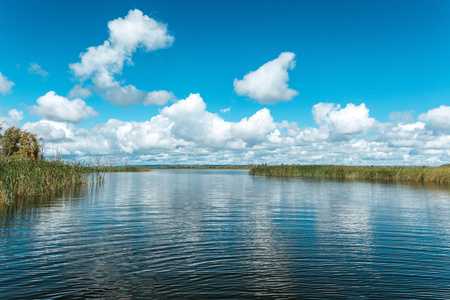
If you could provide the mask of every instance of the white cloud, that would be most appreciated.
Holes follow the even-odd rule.
[[[18,127],[20,126],[19,122],[23,119],[23,112],[16,109],[12,109],[8,111],[8,116],[4,116],[0,111],[0,126],[4,129],[14,126]]]
[[[15,84],[11,81],[9,81],[7,77],[5,77],[0,71],[0,94],[1,92],[4,96],[5,95],[11,92],[12,88]]]
[[[140,10],[135,9],[129,11],[128,15],[124,18],[119,18],[109,22],[108,25],[110,36],[102,45],[94,47],[89,47],[85,53],[80,54],[81,62],[72,64],[69,66],[76,78],[82,82],[90,79],[95,87],[104,98],[117,105],[125,106],[138,103],[153,104],[163,105],[174,98],[172,93],[165,91],[158,91],[150,92],[142,91],[131,85],[122,86],[120,82],[115,79],[115,75],[121,74],[125,62],[132,65],[132,55],[139,47],[147,51],[153,51],[171,46],[175,38],[168,33],[167,26],[143,14]]]
[[[139,90],[132,85],[127,85],[123,87],[118,85],[109,88],[105,90],[103,94],[106,99],[110,100],[113,104],[117,105],[124,106],[141,103],[147,106],[150,105],[163,105],[167,103],[176,101],[176,98],[173,93],[163,90],[147,92]]]
[[[355,135],[367,133],[375,124],[375,119],[369,117],[369,109],[367,109],[364,103],[358,106],[350,103],[346,107],[341,109],[339,104],[336,106],[331,103],[319,103],[314,105],[312,110],[314,121],[318,125],[327,127],[338,135]]]
[[[37,99],[37,105],[31,106],[30,108],[32,112],[45,118],[49,120],[65,122],[80,123],[84,118],[94,117],[98,115],[98,114],[92,107],[88,106],[83,100],[79,99],[70,100],[64,97],[58,95],[53,91],[51,91],[46,94],[42,96]]]
[[[273,130],[275,130],[276,126],[271,115],[269,110],[267,108],[263,108],[257,112],[249,118],[245,118],[240,121],[232,126],[232,131],[233,135],[237,137],[246,143],[246,145],[251,147],[264,141]]]
[[[148,92],[143,103],[145,105],[150,105],[154,104],[159,105],[163,105],[171,101],[173,102],[177,99],[176,98],[172,92],[169,92],[164,90],[161,90],[157,91]]]
[[[124,18],[119,18],[108,23],[108,27],[110,31],[110,40],[113,45],[116,45],[127,53],[134,52],[138,46],[144,47],[146,51],[152,51],[170,46],[174,40],[173,36],[168,35],[167,30],[167,26],[145,15],[138,9],[134,9],[129,11],[128,15]]]
[[[206,111],[206,104],[199,94],[191,94],[187,99],[181,100],[169,107],[164,108],[159,115],[167,118],[171,123],[171,131],[176,137],[202,145],[215,148],[226,147],[234,148],[239,147],[252,146],[263,141],[274,128],[275,130],[275,125],[268,109],[262,109],[249,118],[245,118],[236,123],[227,122],[217,115]]]
[[[220,112],[223,113],[229,113],[231,109],[231,107],[227,107],[229,108],[221,109],[220,108]]]
[[[425,122],[426,122],[426,127],[432,130],[445,132],[450,134],[450,106],[441,105],[439,108],[432,109],[425,113],[419,115],[419,120]]]
[[[296,123],[287,121],[275,122],[268,109],[264,108],[237,122],[228,122],[217,114],[209,112],[206,104],[199,94],[191,94],[188,98],[179,101],[163,108],[159,114],[144,122],[129,122],[113,119],[89,129],[80,128],[78,124],[44,119],[38,122],[26,123],[23,128],[42,136],[47,143],[46,153],[51,154],[75,155],[79,158],[100,155],[110,155],[129,158],[131,164],[220,164],[277,163],[375,165],[437,165],[450,162],[450,134],[440,131],[430,130],[424,122],[393,122],[381,123],[369,117],[369,110],[362,104],[358,106],[349,104],[342,108],[333,104],[320,103],[313,107],[313,115],[318,127],[299,127]],[[20,112],[11,112],[10,116],[22,117]]]
[[[60,151],[69,154],[81,153],[93,155],[98,154],[113,154],[124,153],[140,155],[152,155],[161,151],[169,151],[173,153],[210,153],[208,149],[244,149],[264,142],[275,127],[269,109],[263,109],[257,112],[252,116],[235,123],[225,121],[217,115],[206,111],[206,105],[199,94],[191,94],[188,98],[179,101],[161,110],[160,114],[144,122],[127,122],[111,119],[105,124],[100,124],[90,130],[85,130],[72,124],[47,120],[42,120],[38,122],[25,124],[24,128],[36,133],[47,140],[53,141]]]
[[[22,120],[23,118],[23,112],[21,111],[16,110],[18,109],[14,109],[10,110],[8,114],[9,116],[13,121],[18,122]]]
[[[28,68],[28,72],[32,74],[35,74],[40,76],[44,79],[46,79],[49,75],[49,73],[47,71],[43,70],[41,66],[34,62],[31,62]]]
[[[92,93],[91,92],[88,88],[84,88],[80,85],[75,85],[69,92],[69,97],[72,98],[79,98],[84,99],[90,97]]]
[[[147,96],[147,92],[138,89],[132,85],[127,85],[123,87],[118,84],[105,88],[101,93],[102,97],[108,100],[112,103],[116,105],[125,106],[131,105],[143,102]]]
[[[44,119],[37,122],[29,122],[24,125],[23,129],[34,133],[43,138],[45,142],[60,142],[66,139],[69,139],[74,136],[73,131],[76,131],[76,127],[72,124],[61,122],[52,121]]]
[[[229,130],[231,125],[216,115],[206,111],[206,104],[200,96],[199,94],[191,94],[188,98],[179,101],[171,106],[165,108],[161,111],[160,116],[167,119],[170,124],[172,134],[177,137],[187,141],[209,146],[214,147],[221,147],[229,138]]]
[[[290,101],[294,96],[298,95],[298,92],[288,87],[289,75],[287,70],[295,68],[295,54],[290,52],[283,52],[275,59],[266,63],[256,70],[248,73],[242,80],[234,79],[234,90],[239,95],[245,95],[257,101],[262,104],[273,104],[282,101]]]
[[[336,109],[335,104],[331,103],[322,103],[322,102],[313,106],[312,113],[314,121],[317,125],[326,125],[330,123],[329,117],[328,114],[334,109]],[[338,105],[337,108],[340,108],[340,105]]]

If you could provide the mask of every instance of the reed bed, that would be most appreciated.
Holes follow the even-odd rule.
[[[75,161],[47,160],[12,159],[5,158],[0,160],[0,203],[4,203],[9,204],[22,197],[28,196],[47,195],[53,195],[57,192],[69,188],[87,183],[89,179],[89,174],[94,173],[99,174],[97,168],[91,167]]]
[[[256,166],[250,170],[249,175],[275,176],[292,177],[318,177],[329,178],[352,179],[387,180],[388,181],[410,181],[423,182],[446,183],[450,183],[450,165],[444,165],[436,167],[429,167],[425,166],[419,167],[411,167],[363,166],[315,165],[287,165],[269,166],[266,164]]]

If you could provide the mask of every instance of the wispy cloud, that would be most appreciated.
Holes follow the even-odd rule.
[[[41,66],[38,64],[34,62],[30,63],[30,64],[28,68],[28,72],[31,74],[35,74],[41,76],[44,80],[48,78],[49,74],[47,71],[43,70]]]

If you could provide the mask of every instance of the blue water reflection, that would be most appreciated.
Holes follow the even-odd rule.
[[[450,195],[448,187],[425,185],[338,181],[302,178],[272,178],[249,176],[246,171],[202,170],[159,170],[148,173],[124,173],[108,174],[104,185],[96,189],[87,189],[49,201],[21,206],[2,212],[0,238],[0,295],[9,298],[93,297],[106,298],[231,298],[351,298],[359,296],[391,298],[447,298],[450,293]]]

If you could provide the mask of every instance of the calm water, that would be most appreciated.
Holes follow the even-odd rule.
[[[360,182],[345,182],[300,178],[286,179],[248,176],[246,171],[200,170],[161,170],[148,173],[109,173],[103,186],[60,197],[42,204],[37,201],[26,206],[3,210],[0,215],[0,298],[7,298],[146,298],[332,298],[419,298],[448,299],[450,295],[450,191],[448,187]]]

